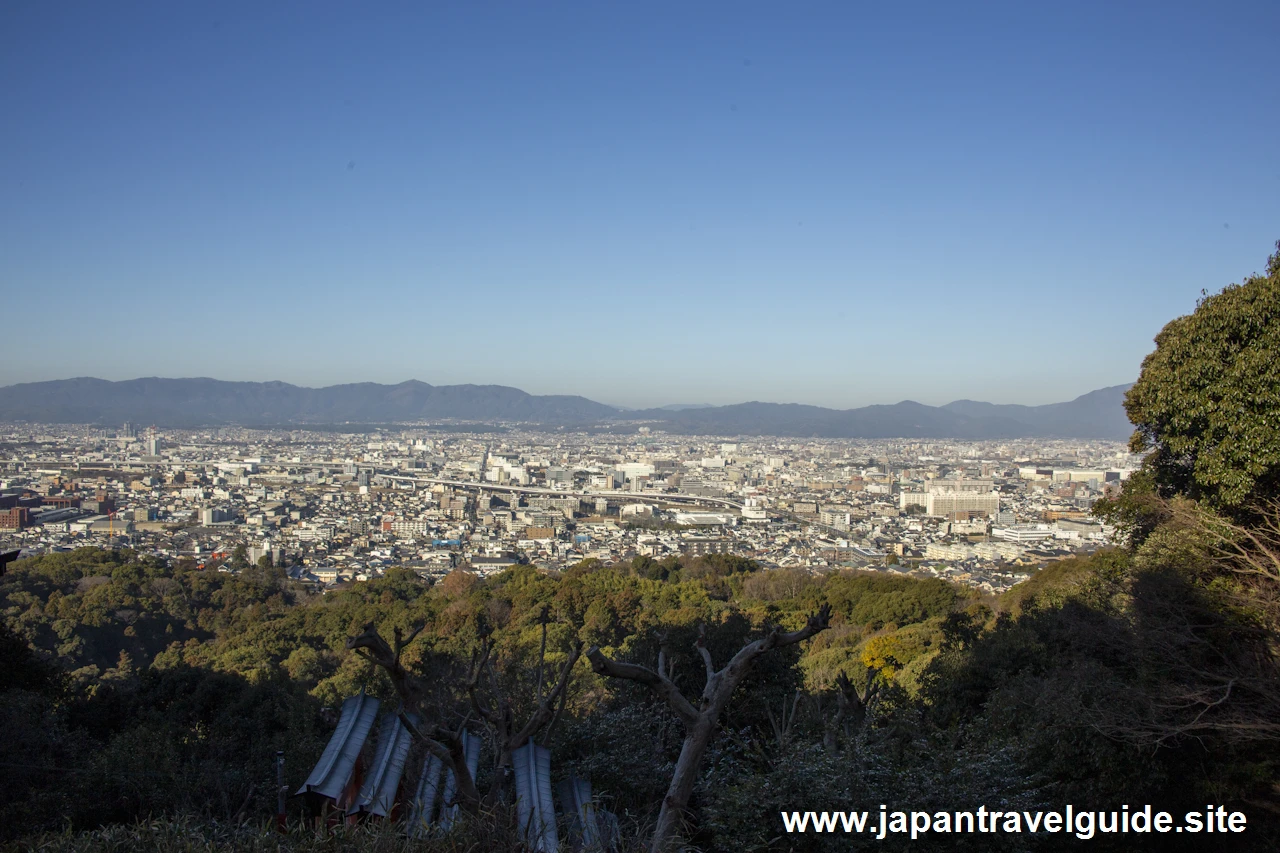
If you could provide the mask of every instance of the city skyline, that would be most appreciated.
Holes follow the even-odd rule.
[[[1134,380],[1159,328],[1211,293],[1261,268],[1278,235],[1280,166],[1269,38],[1280,19],[1275,5],[1030,8],[1024,4],[890,9],[819,3],[801,8],[743,5],[381,7],[375,12],[332,3],[221,6],[214,11],[149,3],[68,10],[26,2],[0,9],[0,71],[10,83],[1,97],[12,122],[0,152],[0,279],[5,280],[10,351],[28,355],[0,363],[0,385],[89,375],[114,380],[160,374],[320,386],[361,381],[499,384],[538,394],[566,393],[627,407],[772,401],[846,408],[911,399],[936,406],[959,398],[1036,406]]]

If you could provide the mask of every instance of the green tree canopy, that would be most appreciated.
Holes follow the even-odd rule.
[[[1144,465],[1156,487],[1164,494],[1180,493],[1207,503],[1219,511],[1238,516],[1280,493],[1280,245],[1269,259],[1266,275],[1256,275],[1201,300],[1195,312],[1169,322],[1156,337],[1156,349],[1144,361],[1139,379],[1126,395],[1125,410],[1137,428],[1130,443],[1134,453],[1150,453]]]

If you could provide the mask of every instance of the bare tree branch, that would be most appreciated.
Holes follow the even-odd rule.
[[[707,684],[709,685],[715,677],[716,673],[711,655],[705,644],[706,632],[706,626],[700,626],[695,646],[700,655],[703,660],[705,667]]]
[[[541,612],[539,620],[541,624],[541,637],[537,675],[536,698],[537,704],[541,705],[545,669],[546,655],[547,627],[548,621],[546,608],[544,607]]]
[[[424,628],[424,625],[420,624],[415,627],[407,638],[402,638],[402,633],[399,627],[394,628],[394,639],[395,641],[394,652],[396,660],[399,661],[402,651],[414,641]]]
[[[657,673],[662,676],[668,679],[672,678],[673,661],[669,661],[668,656],[669,636],[666,631],[662,631],[657,636],[659,647]]]
[[[573,643],[553,688],[543,696],[543,674],[540,668],[536,708],[524,725],[516,732],[511,705],[501,688],[494,664],[492,633],[482,621],[478,619],[477,632],[481,642],[473,655],[464,686],[471,708],[455,733],[439,726],[427,733],[414,722],[411,713],[417,715],[427,694],[423,681],[406,671],[400,660],[403,650],[414,641],[424,628],[417,625],[407,638],[399,628],[393,629],[393,644],[388,644],[371,623],[346,641],[347,649],[386,670],[402,701],[398,717],[416,739],[453,772],[458,785],[458,801],[469,813],[500,801],[510,775],[501,770],[511,763],[511,752],[525,743],[556,717],[564,706],[572,669],[582,654],[582,642]],[[483,801],[467,766],[461,735],[472,713],[483,720],[493,736],[497,750],[494,781]],[[541,662],[545,663],[546,622],[544,620]],[[481,680],[488,681],[489,697],[481,696]]]
[[[828,628],[831,610],[825,603],[816,613],[810,614],[804,627],[795,632],[783,633],[774,627],[764,637],[744,646],[721,671],[715,671],[711,657],[700,635],[695,645],[703,659],[708,677],[699,708],[695,708],[664,673],[666,656],[660,643],[659,671],[655,672],[643,666],[615,661],[605,656],[596,646],[587,653],[593,669],[599,675],[642,683],[667,702],[684,723],[686,735],[667,793],[663,800],[651,846],[652,853],[668,853],[676,847],[702,761],[728,700],[748,673],[754,660],[774,648],[796,644]]]
[[[801,642],[829,628],[830,617],[832,609],[830,603],[822,605],[816,613],[810,614],[807,618],[806,625],[797,631],[778,635],[773,647],[784,647]]]
[[[744,646],[716,676],[714,687],[710,680],[702,695],[704,707],[713,704],[723,705],[747,673],[756,658],[773,649],[797,644],[828,628],[831,611],[830,604],[824,604],[817,612],[809,615],[805,626],[794,632],[782,633],[775,627],[765,637]],[[732,685],[725,691],[721,685]]]
[[[560,693],[558,702],[554,713],[544,732],[543,745],[549,744],[552,733],[565,708],[567,700],[568,690],[566,689]]]
[[[398,712],[398,718],[414,738],[422,742],[427,750],[441,761],[457,780],[459,803],[479,803],[481,796],[467,767],[466,762],[465,750],[460,739],[452,733],[438,729],[433,733],[435,737],[428,736],[416,726],[402,706]]]
[[[688,725],[697,722],[699,716],[697,711],[680,692],[674,683],[659,673],[639,665],[615,661],[605,656],[598,647],[592,647],[586,654],[593,670],[599,675],[633,681],[649,687],[654,693],[667,702],[676,714]]]
[[[523,727],[509,740],[509,749],[517,749],[552,719],[554,705],[557,699],[566,689],[571,671],[582,653],[582,642],[575,642],[570,651],[568,658],[562,666],[557,683],[545,698],[540,698],[537,708]]]
[[[359,634],[346,640],[346,648],[385,669],[402,702],[396,715],[411,734],[419,740],[453,772],[458,785],[459,802],[469,813],[479,809],[480,795],[466,765],[464,752],[460,740],[449,732],[438,729],[430,737],[413,723],[410,713],[419,714],[426,689],[419,679],[408,673],[400,662],[401,653],[423,630],[419,626],[406,639],[399,628],[393,629],[394,647],[388,644],[370,622]]]
[[[396,648],[393,649],[377,631],[372,623],[367,623],[359,635],[347,639],[345,647],[385,669],[403,704],[412,712],[416,712],[420,709],[425,692],[424,686],[407,672],[400,662],[400,654],[409,642],[403,640],[398,629],[396,631]],[[415,631],[409,641],[416,637],[419,632]]]
[[[493,712],[481,702],[478,692],[479,680],[487,665],[490,653],[490,647],[488,634],[481,637],[481,646],[479,652],[474,652],[471,668],[468,674],[468,679],[465,686],[472,708],[485,723],[491,727],[496,727],[498,722]]]

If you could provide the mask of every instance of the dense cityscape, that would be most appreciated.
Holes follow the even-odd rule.
[[[345,433],[342,428],[160,430],[156,428],[10,424],[0,430],[0,550],[29,556],[86,546],[125,547],[171,561],[192,560],[201,569],[234,572],[255,565],[286,566],[291,577],[328,590],[376,578],[392,567],[408,567],[424,578],[438,578],[459,567],[483,575],[521,563],[554,572],[588,559],[607,563],[724,552],[752,559],[766,569],[855,570],[939,577],[988,592],[1002,592],[1051,562],[1106,546],[1113,532],[1089,513],[1094,501],[1120,489],[1137,462],[1119,442],[1012,440],[990,442],[806,440],[667,435],[644,426],[628,435],[537,431],[525,425],[434,424]]]

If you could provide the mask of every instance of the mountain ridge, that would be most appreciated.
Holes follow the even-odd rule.
[[[510,386],[469,384],[434,386],[415,379],[392,385],[364,382],[309,388],[275,380],[263,382],[224,381],[205,377],[179,378],[147,377],[116,382],[89,377],[0,386],[0,420],[52,423],[154,423],[169,427],[360,422],[396,423],[429,420],[497,421],[573,426],[646,422],[675,433],[840,438],[946,438],[983,439],[1052,437],[1124,439],[1132,432],[1121,403],[1128,384],[1099,389],[1065,402],[1036,406],[958,400],[936,407],[909,400],[842,410],[803,404],[754,401],[722,406],[680,404],[639,410],[610,406],[576,395],[533,395]]]

